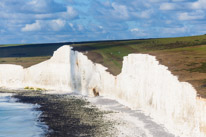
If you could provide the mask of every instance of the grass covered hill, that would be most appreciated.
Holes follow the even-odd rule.
[[[66,44],[73,46],[75,50],[82,52],[89,57],[88,58],[97,63],[103,64],[104,66],[108,67],[108,71],[115,75],[119,74],[121,70],[123,57],[131,53],[143,53],[153,55],[157,57],[161,64],[168,66],[169,70],[175,75],[178,76],[180,81],[186,81],[190,83],[195,87],[198,92],[199,96],[206,98],[206,35],[199,36],[184,37],[172,38],[150,39],[127,40],[115,41],[102,41],[90,42],[68,43],[57,43],[41,44],[7,45],[0,45],[0,64],[17,64],[26,67],[39,63],[50,58],[54,51],[61,46]]]

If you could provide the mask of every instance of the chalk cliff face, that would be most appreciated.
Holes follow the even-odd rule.
[[[24,76],[24,71],[22,66],[14,65],[4,64],[6,65],[0,65],[0,87],[7,88],[20,88],[22,87],[22,83]]]
[[[72,48],[68,46],[63,46],[56,51],[51,59],[26,69],[24,69],[20,66],[12,65],[0,65],[0,87],[19,88],[23,88],[27,86],[32,87],[44,88],[50,90],[55,90],[58,92],[64,91],[71,92],[77,92],[86,95],[92,96],[96,95],[105,96],[109,98],[117,100],[121,103],[133,109],[140,109],[152,116],[157,121],[164,124],[170,131],[180,136],[191,137],[202,137],[206,135],[202,132],[206,132],[206,104],[204,100],[196,98],[196,90],[188,83],[178,81],[177,77],[172,75],[165,66],[159,64],[159,63],[154,56],[143,54],[131,54],[124,58],[122,71],[118,76],[114,76],[105,70],[108,69],[100,64],[96,64],[91,61],[83,54],[72,50]]]

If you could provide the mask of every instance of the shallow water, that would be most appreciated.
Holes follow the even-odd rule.
[[[28,104],[16,102],[17,100],[10,95],[12,94],[0,93],[0,137],[23,137],[21,136],[28,137],[39,137],[44,136],[45,132],[46,132],[47,126],[43,124],[44,123],[38,121],[38,119],[41,114],[42,113],[34,108],[36,108],[40,107],[37,105]]]

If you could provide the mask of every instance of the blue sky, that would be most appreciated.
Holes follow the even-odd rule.
[[[184,36],[206,34],[206,0],[0,0],[0,44],[25,43],[38,43],[57,42],[80,41],[101,40],[130,39],[164,37],[169,37]]]

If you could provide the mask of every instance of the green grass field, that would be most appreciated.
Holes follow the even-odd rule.
[[[61,46],[66,44],[70,44],[76,50],[84,53],[88,58],[97,63],[101,63],[103,65],[107,67],[109,72],[117,76],[121,71],[123,57],[131,53],[142,53],[154,55],[159,60],[161,64],[168,66],[169,70],[175,75],[178,76],[181,81],[185,81],[190,82],[197,90],[201,97],[206,97],[206,35],[199,35],[201,36],[181,37],[176,38],[148,39],[131,40],[113,41],[104,41],[77,43],[57,43],[43,44],[5,45],[0,45],[0,64],[9,64],[7,63],[18,64],[27,67],[38,63],[47,59],[52,56],[53,52]]]

